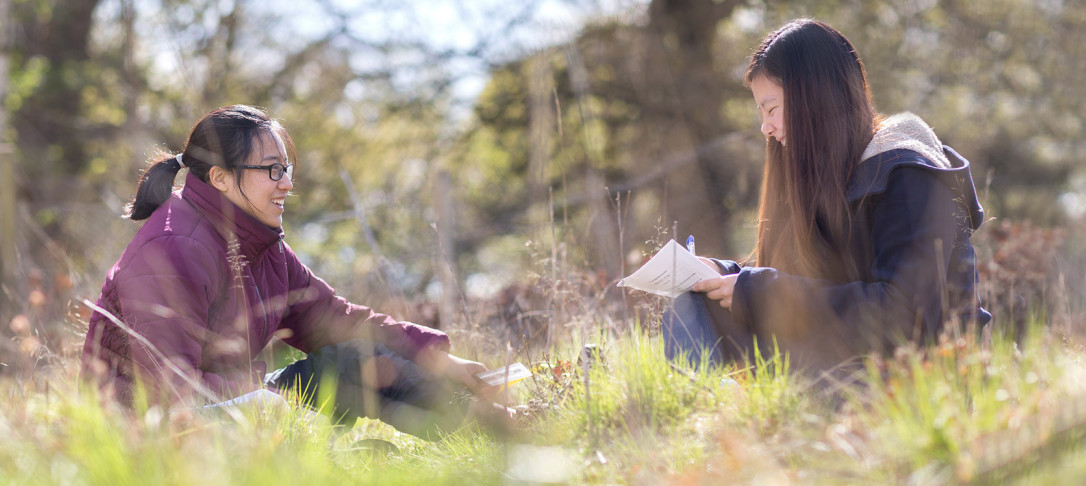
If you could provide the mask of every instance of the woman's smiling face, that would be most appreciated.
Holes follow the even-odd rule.
[[[759,75],[752,80],[750,86],[762,120],[761,131],[767,140],[772,137],[784,146],[786,142],[786,135],[784,127],[784,101],[783,87],[775,81],[763,75]]]
[[[269,170],[239,168],[237,173],[224,175],[227,179],[226,190],[222,192],[230,201],[267,226],[274,228],[282,227],[285,200],[293,186],[292,178],[286,174],[278,181],[271,180]],[[252,153],[244,165],[267,167],[277,163],[285,166],[291,162],[287,160],[284,142],[278,134],[265,131],[255,138]],[[241,177],[240,188],[231,178]]]

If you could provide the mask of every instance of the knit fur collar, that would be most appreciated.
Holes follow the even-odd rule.
[[[939,168],[951,168],[951,164],[943,151],[943,145],[931,127],[918,116],[910,112],[903,112],[885,119],[862,155],[861,160],[867,160],[877,155],[891,150],[904,149],[915,151],[929,160]]]

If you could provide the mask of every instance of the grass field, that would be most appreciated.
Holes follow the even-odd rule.
[[[239,407],[235,413],[141,408],[133,412],[100,405],[93,392],[79,386],[75,362],[0,382],[0,484],[116,485],[121,484],[429,484],[919,484],[974,483],[1074,484],[1086,474],[1086,459],[1079,444],[1086,433],[1086,365],[1082,348],[1037,322],[1019,345],[998,333],[988,343],[970,336],[921,349],[903,348],[892,356],[865,359],[854,384],[836,387],[789,372],[787,356],[760,356],[756,367],[694,371],[694,367],[665,361],[660,340],[644,329],[597,338],[598,356],[577,362],[581,344],[558,344],[533,365],[536,375],[511,389],[510,404],[521,405],[523,430],[515,436],[499,436],[469,425],[438,442],[422,441],[376,421],[361,421],[353,427],[332,427],[324,417],[297,406]]]

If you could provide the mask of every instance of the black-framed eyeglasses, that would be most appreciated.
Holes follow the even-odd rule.
[[[267,170],[272,181],[278,181],[283,178],[284,174],[293,182],[294,163],[284,165],[278,162],[270,165],[241,165],[240,168],[244,169]]]

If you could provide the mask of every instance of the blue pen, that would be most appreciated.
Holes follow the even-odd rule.
[[[693,235],[689,235],[686,241],[686,247],[691,254],[696,256],[695,247],[695,240]]]

